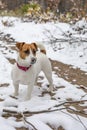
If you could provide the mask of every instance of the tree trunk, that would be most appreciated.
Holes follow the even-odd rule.
[[[38,2],[39,2],[41,6],[43,11],[46,11],[48,5],[47,4],[47,0],[38,0]]]

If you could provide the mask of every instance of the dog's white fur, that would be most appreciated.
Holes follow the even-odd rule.
[[[29,66],[30,63],[32,58],[36,58],[36,63],[31,66],[26,72],[18,68],[17,64],[15,63],[14,67],[13,65],[12,73],[12,77],[14,88],[14,96],[17,96],[18,95],[19,85],[19,84],[23,84],[28,86],[27,89],[27,93],[25,99],[25,100],[29,100],[31,97],[32,90],[37,78],[37,77],[41,70],[43,71],[49,83],[49,89],[52,93],[53,89],[52,73],[51,65],[49,60],[46,55],[41,52],[40,51],[36,53],[36,55],[35,57],[30,49],[30,53],[29,56],[27,56],[25,60],[21,58],[19,54],[18,53],[17,63],[20,65],[25,66]],[[36,42],[36,44],[40,49],[41,50],[45,50],[45,47],[41,44],[37,44]]]

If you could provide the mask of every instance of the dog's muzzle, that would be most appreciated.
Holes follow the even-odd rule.
[[[32,58],[31,61],[31,65],[36,63],[36,58]]]

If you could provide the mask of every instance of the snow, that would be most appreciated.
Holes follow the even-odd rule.
[[[16,18],[11,18],[11,19],[7,17],[3,18],[2,16],[1,20],[6,21],[6,19],[9,23],[9,21],[13,23],[13,26],[9,27],[3,25],[1,21],[0,23],[0,31],[5,33],[6,34],[11,34],[12,37],[17,41],[24,41],[28,43],[30,43],[34,41],[38,41],[41,42],[46,43],[46,45],[48,52],[48,56],[52,59],[60,61],[66,64],[70,64],[80,68],[85,71],[87,71],[87,58],[86,60],[87,54],[87,46],[86,42],[84,43],[75,43],[71,45],[68,43],[56,43],[56,48],[62,48],[57,50],[59,51],[53,51],[52,47],[48,44],[49,39],[51,36],[49,35],[52,35],[59,38],[66,38],[64,35],[64,34],[68,34],[67,35],[67,39],[69,34],[72,33],[77,40],[78,37],[82,38],[83,37],[87,37],[87,33],[85,34],[80,34],[74,30],[76,29],[74,28],[80,28],[84,26],[87,27],[87,24],[85,20],[83,18],[83,20],[76,23],[75,26],[67,24],[68,23],[49,23],[43,24],[45,23],[38,24],[40,23],[35,24],[34,22],[27,23],[29,22],[22,22],[20,19]]]
[[[62,114],[64,113],[57,112],[55,113],[49,114],[39,115],[39,120],[37,116],[38,115],[36,115],[31,118],[31,117],[26,120],[28,120],[34,124],[36,126],[39,122],[40,129],[38,128],[38,130],[40,130],[41,129],[44,130],[44,127],[43,129],[41,125],[43,124],[40,122],[38,121],[40,120],[45,123],[51,124],[57,128],[58,126],[62,126],[66,129],[64,130],[70,130],[77,129],[81,130],[79,129],[84,130],[84,126],[83,128],[82,124],[80,124],[78,120],[72,120],[72,118],[67,115]],[[47,130],[49,130],[48,128]]]
[[[7,120],[1,117],[0,118],[0,130],[8,129],[9,130],[15,130],[15,128],[11,126]]]
[[[17,55],[17,53],[15,50],[11,50],[10,47],[14,47],[16,45],[13,43],[9,43],[9,44],[4,41],[0,41],[0,61],[1,59],[0,65],[0,84],[4,84],[4,86],[0,88],[0,99],[4,99],[0,104],[0,130],[3,130],[8,128],[8,130],[15,130],[17,126],[18,128],[24,126],[24,127],[28,127],[30,128],[28,124],[26,124],[22,121],[17,122],[15,118],[14,117],[10,117],[6,119],[2,117],[3,111],[3,109],[7,109],[14,110],[18,112],[31,111],[39,111],[51,109],[54,109],[54,106],[64,102],[68,99],[70,98],[74,101],[82,100],[83,95],[85,100],[87,99],[87,95],[86,94],[83,90],[79,89],[78,90],[79,85],[74,85],[63,79],[58,77],[55,73],[56,72],[52,72],[53,76],[53,82],[55,87],[59,88],[60,89],[54,91],[55,95],[52,97],[55,99],[51,99],[51,96],[48,94],[43,95],[45,96],[41,96],[42,92],[47,90],[47,81],[42,72],[41,71],[40,76],[44,77],[43,79],[38,79],[38,82],[40,82],[42,87],[36,86],[35,85],[32,94],[31,100],[27,101],[24,101],[24,96],[26,92],[26,86],[22,85],[20,86],[20,90],[19,94],[18,99],[13,99],[10,95],[14,94],[13,93],[13,85],[11,79],[11,70],[13,65],[9,62],[7,58],[16,59]],[[63,38],[67,39],[66,38],[63,34],[68,32],[73,33],[75,37],[87,37],[87,33],[83,34],[79,34],[75,29],[75,28],[84,26],[87,27],[87,23],[84,19],[80,21],[74,25],[72,25],[65,23],[58,23],[60,22],[52,23],[37,23],[37,24],[33,22],[23,22],[20,18],[10,17],[0,17],[0,32],[2,32],[6,35],[7,34],[11,34],[11,38],[12,37],[17,41],[23,41],[28,43],[35,42],[35,41],[42,42],[45,46],[47,50],[47,56],[53,60],[59,61],[66,64],[72,65],[73,69],[77,67],[86,72],[87,70],[87,46],[86,42],[80,44],[78,43],[73,43],[71,46],[70,44],[66,42],[62,43],[58,43],[57,42],[55,46],[48,43],[50,35],[51,34],[56,36],[54,37]],[[81,130],[85,130],[85,128],[75,114],[74,113],[72,118],[71,114],[64,110],[64,112],[60,111],[49,113],[38,114],[27,117],[27,121],[31,122],[38,130],[52,130],[52,128],[48,126],[53,126],[56,128],[60,126],[61,126],[66,130],[72,130],[76,129]],[[86,127],[87,125],[87,118],[85,117],[79,116],[79,117],[84,124]],[[3,20],[3,22],[7,21],[9,25],[11,22],[11,26],[4,26],[2,22]],[[8,87],[7,88],[6,83],[9,83]],[[58,70],[58,67],[54,68]],[[60,87],[64,85],[64,88]],[[4,48],[7,47],[7,49]]]
[[[0,74],[1,74],[0,79],[0,83],[10,82],[11,78],[10,76],[11,70],[11,66],[7,59],[4,57],[3,56],[0,52],[1,65]],[[5,80],[4,82],[3,77],[4,75]]]

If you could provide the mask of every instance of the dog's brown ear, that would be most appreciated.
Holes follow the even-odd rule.
[[[38,49],[38,48],[36,43],[31,43],[36,49],[37,51]]]
[[[23,42],[18,42],[17,41],[16,46],[20,51],[25,43]]]

